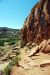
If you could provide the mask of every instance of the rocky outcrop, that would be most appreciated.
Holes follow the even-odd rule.
[[[49,53],[50,51],[50,38],[43,46],[42,52],[47,53]]]
[[[30,56],[30,57],[35,55],[36,53],[41,52],[46,53],[50,53],[50,38],[49,40],[45,40],[40,43],[40,45],[36,45],[33,47],[32,48],[28,56]]]
[[[25,21],[24,26],[21,31],[22,31],[22,37],[23,41],[25,44],[29,42],[37,42],[35,43],[40,44],[40,41],[41,43],[43,39],[49,39],[50,37],[50,20],[49,22],[50,18],[50,0],[42,0],[34,6],[31,11],[30,15],[27,17]]]
[[[39,52],[39,48],[40,47],[36,46],[35,47],[31,49],[31,51],[29,55],[30,56],[34,55]]]
[[[40,62],[40,67],[42,67],[49,66],[50,64],[50,60],[44,60],[41,64]]]

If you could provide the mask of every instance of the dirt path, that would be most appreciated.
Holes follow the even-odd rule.
[[[45,66],[46,67],[40,67],[40,64],[45,60],[50,60],[50,54],[38,53],[36,56],[28,57],[29,51],[25,52],[27,51],[21,49],[21,56],[20,54],[21,58],[21,61],[19,63],[20,67],[14,66],[11,72],[11,75],[50,75],[50,64]]]
[[[11,75],[50,75],[50,67],[41,68],[39,67],[32,67],[34,68],[27,70],[22,69],[24,68],[14,66],[12,70]]]

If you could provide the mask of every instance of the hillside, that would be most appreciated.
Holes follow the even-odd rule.
[[[20,29],[13,29],[4,27],[0,27],[0,38],[8,38],[15,37],[20,38],[20,33],[21,35]]]

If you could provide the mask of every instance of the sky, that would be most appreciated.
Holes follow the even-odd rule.
[[[39,0],[0,0],[0,27],[5,27],[17,29],[21,29],[27,16],[28,16],[32,8]]]

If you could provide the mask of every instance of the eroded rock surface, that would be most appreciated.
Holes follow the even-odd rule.
[[[41,0],[40,2],[35,5],[32,9],[30,14],[26,19],[24,25],[24,27],[22,29],[22,37],[23,41],[25,44],[29,42],[37,42],[35,43],[39,44],[44,40],[42,39],[46,39],[50,38],[50,0]]]

